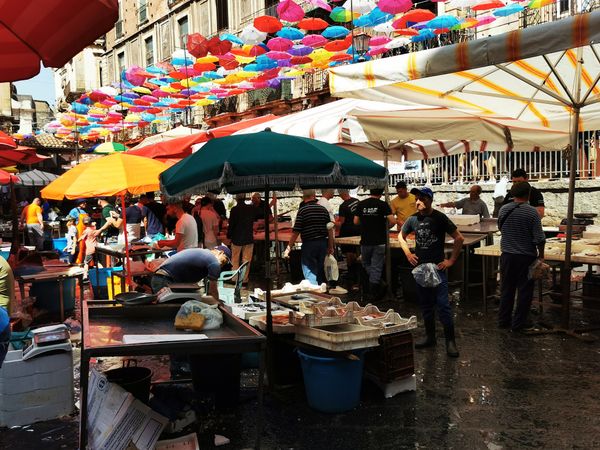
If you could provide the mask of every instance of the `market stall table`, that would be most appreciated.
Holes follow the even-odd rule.
[[[87,436],[87,403],[90,359],[94,357],[120,356],[190,354],[197,355],[208,355],[237,354],[249,352],[261,353],[259,369],[258,392],[258,403],[256,448],[260,448],[260,437],[262,432],[264,353],[267,339],[259,332],[234,316],[223,307],[220,308],[224,321],[220,329],[200,331],[207,338],[191,340],[185,338],[190,334],[174,329],[174,318],[180,307],[178,304],[167,304],[125,307],[106,301],[84,302],[82,311],[83,331],[80,378],[81,391],[80,436],[80,449],[86,448]],[[152,335],[155,339],[131,343],[126,343],[127,337],[136,335]],[[173,340],[159,339],[168,334]]]
[[[475,254],[482,256],[484,258],[483,265],[483,272],[484,270],[483,279],[482,292],[484,303],[484,312],[487,313],[487,300],[488,300],[486,279],[487,275],[487,271],[486,258],[495,257],[500,257],[501,254],[500,245],[491,245],[489,246],[480,247],[475,249]],[[580,256],[572,253],[570,262],[580,264],[586,264],[591,267],[593,265],[600,265],[600,256]],[[564,254],[557,254],[545,253],[544,258],[545,261],[562,262],[566,259]]]
[[[64,296],[63,281],[74,278],[79,280],[80,298],[83,304],[84,294],[83,278],[85,271],[79,267],[46,267],[43,271],[33,274],[15,276],[18,283],[21,295],[21,298],[25,298],[25,284],[30,283],[48,281],[55,281],[58,283],[59,291],[59,304],[61,317],[61,321],[65,321],[64,304]]]
[[[469,275],[470,267],[470,249],[488,238],[486,234],[466,234],[464,237],[463,247],[464,251],[464,273],[462,285],[465,298],[468,300]],[[349,245],[360,246],[360,236],[352,236],[350,237],[337,237],[335,241],[339,245]],[[401,247],[396,234],[390,234],[390,247],[393,249],[401,249]],[[447,236],[445,242],[446,250],[452,247],[454,240]],[[414,240],[408,239],[409,246],[414,247]]]

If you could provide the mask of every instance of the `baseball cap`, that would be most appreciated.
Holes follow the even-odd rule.
[[[419,188],[412,188],[410,192],[414,195],[419,196],[417,195],[430,197],[432,200],[434,195],[432,190],[430,188],[426,187],[423,187]]]
[[[227,258],[228,262],[231,262],[232,254],[231,250],[225,245],[219,245],[215,247],[212,249],[218,250],[223,252]]]
[[[87,203],[87,199],[83,198],[78,198],[77,200],[76,198],[75,204],[80,205],[78,204]]]
[[[405,181],[398,181],[395,186],[396,189],[403,188],[407,188],[407,185]]]

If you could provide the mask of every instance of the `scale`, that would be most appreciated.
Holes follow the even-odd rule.
[[[60,351],[72,352],[69,330],[65,324],[47,326],[32,330],[32,344],[23,351],[22,360],[27,360],[45,353]]]
[[[191,283],[181,283],[179,284],[172,284],[163,288],[158,292],[157,297],[158,303],[162,303],[174,301],[189,300],[201,300],[202,295],[197,284]]]

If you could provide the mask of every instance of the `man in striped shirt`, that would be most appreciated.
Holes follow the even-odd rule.
[[[507,204],[500,209],[498,219],[498,225],[501,232],[501,255],[500,259],[501,281],[501,293],[498,323],[500,328],[510,328],[514,331],[521,330],[527,327],[527,320],[533,296],[534,281],[529,279],[528,274],[530,265],[538,258],[544,260],[545,237],[538,212],[529,202],[531,187],[527,182],[514,183],[510,191],[513,202]],[[517,291],[518,293],[517,303],[513,313],[513,308]]]
[[[304,278],[312,284],[316,285],[325,282],[324,261],[327,254],[333,254],[334,248],[333,224],[330,220],[329,213],[326,208],[317,203],[315,191],[313,189],[303,190],[303,206],[298,211],[294,225],[293,230],[286,253],[289,253],[300,235],[302,240],[301,257],[301,262]]]

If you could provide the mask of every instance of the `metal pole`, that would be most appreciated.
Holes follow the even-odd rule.
[[[267,375],[269,386],[273,386],[273,327],[272,318],[271,295],[271,283],[270,250],[270,232],[269,219],[270,211],[268,199],[270,192],[268,184],[265,188],[265,201],[264,205],[265,225],[265,271],[266,293],[266,304],[267,346],[266,350],[267,362]]]
[[[392,263],[390,238],[388,222],[386,216],[385,221],[386,240],[385,257],[385,275],[387,282],[387,286],[386,293],[388,298],[392,298],[392,270],[391,265]],[[389,142],[379,142],[383,150],[384,160],[384,166],[388,171],[389,159]],[[384,189],[386,203],[390,205],[389,181],[386,177],[386,181]]]

